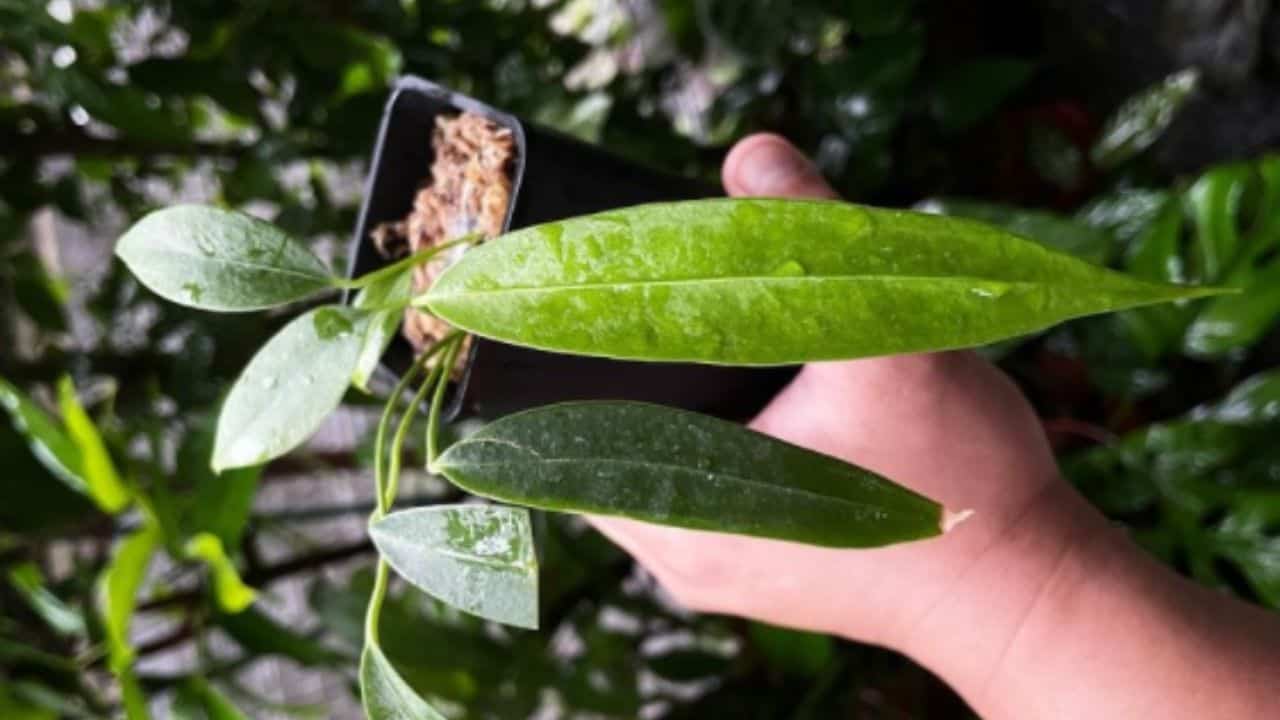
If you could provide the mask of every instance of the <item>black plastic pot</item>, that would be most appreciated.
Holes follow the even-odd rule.
[[[514,131],[518,153],[507,230],[582,214],[648,202],[708,197],[720,194],[717,188],[642,168],[586,144],[536,126],[415,76],[399,80],[384,112],[348,263],[354,277],[386,264],[369,241],[369,232],[381,222],[401,219],[408,213],[417,189],[428,174],[432,159],[431,136],[436,115],[468,111],[484,115]],[[477,338],[462,379],[455,388],[449,414],[489,419],[522,409],[567,400],[611,399],[653,402],[733,419],[744,419],[757,412],[795,373],[795,368],[733,368],[709,365],[629,362],[555,354]],[[386,353],[375,383],[383,390],[409,366],[413,354],[408,342],[398,336]]]

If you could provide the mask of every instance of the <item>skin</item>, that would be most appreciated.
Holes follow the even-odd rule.
[[[1280,713],[1280,620],[1268,612],[1197,586],[1154,562],[1084,500],[1060,475],[1040,423],[1022,393],[1002,372],[970,352],[950,352],[808,365],[751,424],[757,430],[877,471],[954,509],[972,509],[976,514],[938,539],[880,549],[847,551],[655,526],[621,519],[592,518],[596,527],[639,560],[675,599],[694,610],[733,615],[889,647],[912,657],[951,684],[981,716],[989,718],[1254,718]],[[733,196],[836,197],[808,160],[781,137],[757,134],[734,146],[723,165],[723,184]]]

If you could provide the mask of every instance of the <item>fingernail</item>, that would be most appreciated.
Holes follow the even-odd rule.
[[[736,173],[738,183],[746,193],[758,195],[785,195],[820,178],[817,169],[805,156],[788,144],[778,141],[765,141],[756,143],[741,160]]]

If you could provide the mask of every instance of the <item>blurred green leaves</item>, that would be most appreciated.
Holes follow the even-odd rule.
[[[1191,97],[1199,82],[1199,73],[1194,68],[1172,74],[1156,85],[1130,99],[1120,106],[1108,120],[1091,152],[1093,163],[1102,169],[1112,169],[1131,159],[1154,144],[1174,120],[1179,109]]]

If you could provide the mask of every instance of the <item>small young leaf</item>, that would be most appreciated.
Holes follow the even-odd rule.
[[[60,408],[69,436],[78,448],[80,460],[80,474],[84,480],[89,494],[98,506],[108,513],[114,514],[124,509],[130,503],[131,493],[119,476],[97,428],[78,400],[71,378],[65,375],[58,383]]]
[[[400,325],[404,314],[403,309],[382,309],[374,312],[368,323],[357,363],[352,376],[352,384],[363,391],[369,392],[368,384],[382,357]],[[362,290],[354,300],[354,308],[368,308],[399,304],[407,305],[412,295],[412,268],[401,273],[375,282]]]
[[[218,419],[212,464],[215,471],[258,464],[283,455],[303,442],[315,431],[326,415],[338,405],[350,381],[363,341],[368,314],[344,306],[326,306],[314,309],[290,322],[262,347],[242,373],[228,395]]]
[[[256,592],[242,581],[234,565],[227,556],[218,537],[210,533],[200,533],[189,540],[183,549],[188,557],[201,560],[208,566],[213,578],[215,594],[220,609],[229,613],[238,613],[248,608],[256,599]]]
[[[869,547],[935,536],[943,531],[944,513],[938,504],[866,470],[711,417],[655,405],[615,402],[586,402],[547,406],[509,416],[458,442],[442,454],[433,468],[471,493],[548,510],[623,516],[667,525],[766,537],[834,547]]]
[[[765,365],[973,347],[1041,330],[1069,318],[1210,294],[1217,290],[1153,284],[1102,269],[1000,230],[967,220],[824,201],[767,199],[720,199],[639,206],[519,230],[473,249],[444,273],[428,293],[415,299],[456,327],[511,343],[561,352],[653,361],[686,361],[742,365]]]
[[[443,716],[417,695],[392,666],[378,646],[367,644],[362,654],[359,673],[363,707],[368,720],[446,720]]]
[[[523,509],[498,506],[458,505],[424,507],[393,513],[370,526],[370,536],[381,554],[398,573],[416,587],[445,602],[480,617],[516,626],[536,629],[538,624],[537,564],[528,512]]]
[[[9,413],[13,426],[25,439],[33,454],[48,470],[74,490],[87,495],[88,485],[80,473],[82,465],[80,451],[76,445],[57,424],[55,420],[51,418],[25,394],[0,377],[0,404]]]
[[[138,596],[139,590],[152,556],[161,539],[160,527],[149,520],[145,525],[118,545],[108,566],[98,580],[99,606],[106,633],[112,671],[118,674],[126,670],[133,660],[133,651],[129,641],[128,633]]]
[[[211,311],[249,311],[293,302],[333,286],[334,280],[325,265],[307,249],[270,223],[236,212],[200,205],[179,205],[152,212],[129,229],[117,242],[116,253],[143,284],[171,302]]]

